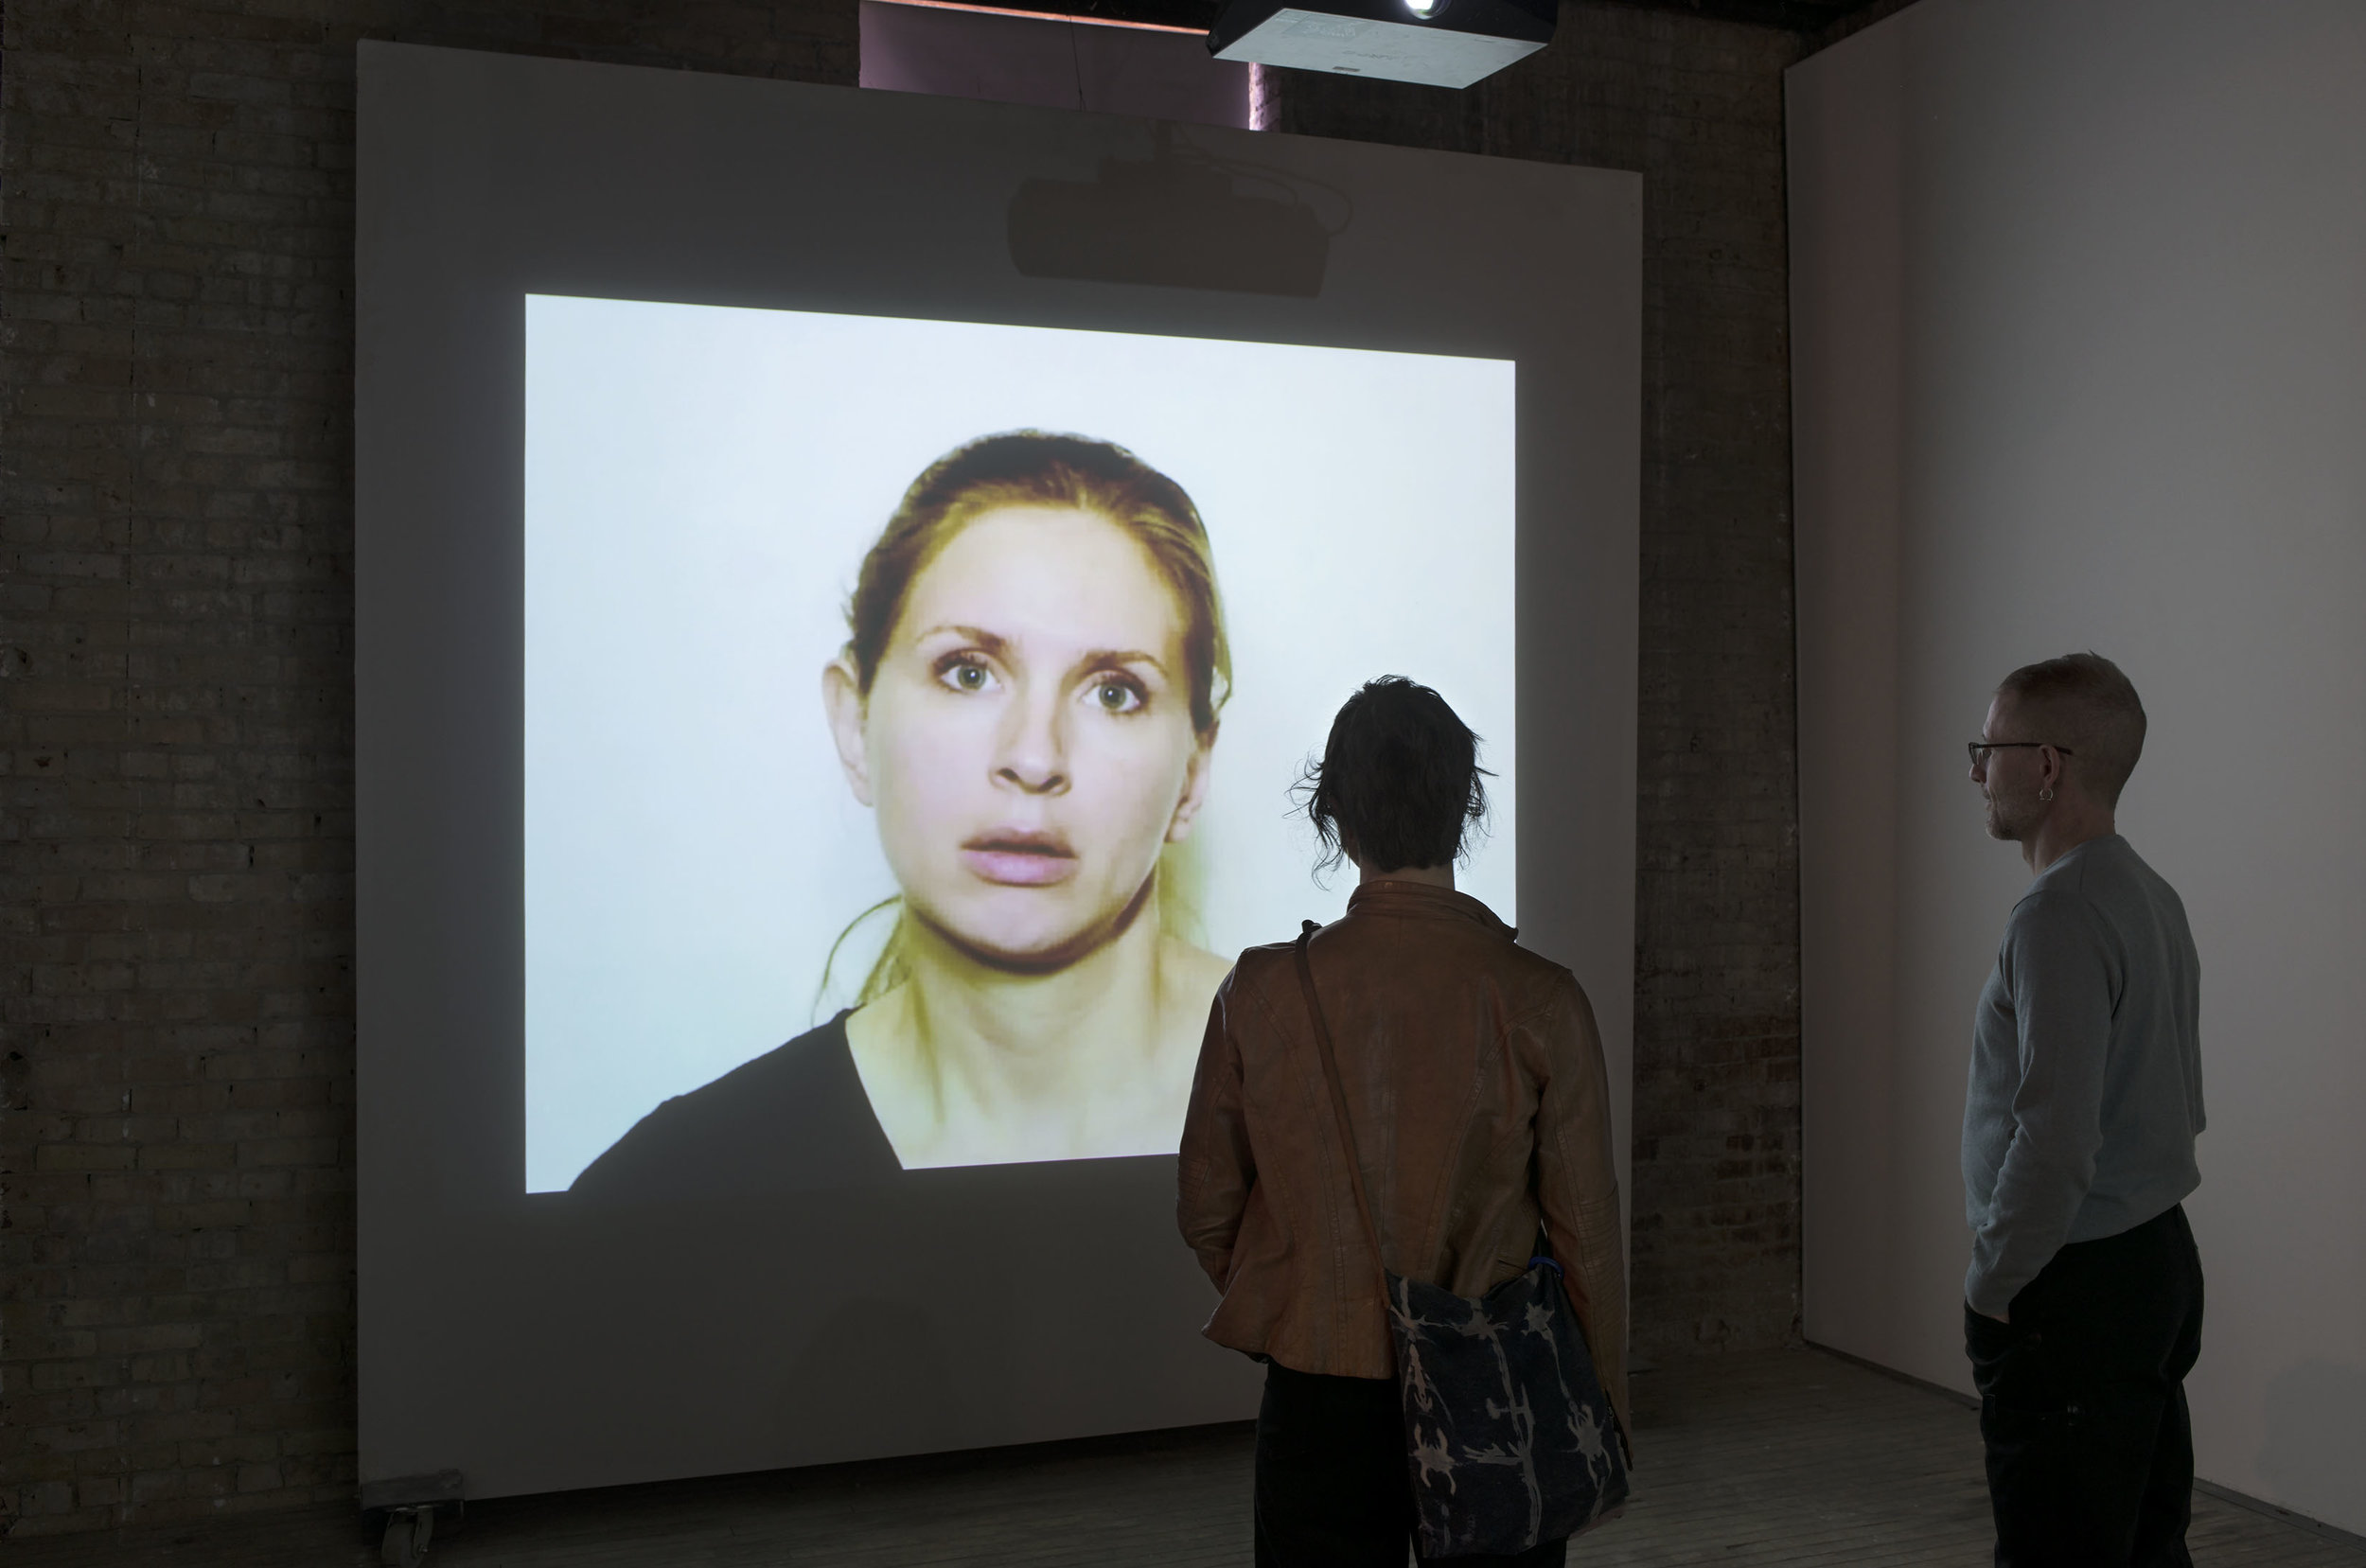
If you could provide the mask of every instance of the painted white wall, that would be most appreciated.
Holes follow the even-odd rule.
[[[2025,872],[2014,848],[1986,840],[1963,756],[1995,681],[2018,663],[2092,646],[2128,671],[2152,718],[2147,750],[2121,805],[2123,833],[2184,895],[2202,959],[2207,1131],[2191,1214],[2209,1282],[2204,1353],[2189,1384],[2202,1476],[2352,1530],[2366,1530],[2366,9],[2350,0],[1925,0],[1790,73],[1805,972],[1805,1324],[1810,1340],[1966,1389],[1959,1302],[1968,1244],[1956,1159],[1973,1003]]]

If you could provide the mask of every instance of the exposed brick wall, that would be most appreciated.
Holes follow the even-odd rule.
[[[854,3],[727,6],[610,0],[537,5],[291,0],[203,3],[11,0],[0,38],[0,176],[8,234],[0,290],[0,467],[6,481],[0,679],[7,966],[0,974],[6,1109],[0,1116],[0,1504],[26,1534],[351,1498],[354,1466],[351,539],[352,191],[355,41],[371,36],[844,83],[856,71]]]
[[[1644,326],[1633,1323],[1636,1351],[1658,1358],[1790,1343],[1798,1337],[1799,1221],[1798,965],[1787,275],[1781,74],[1801,47],[1792,33],[1616,5],[1563,0],[1559,36],[1549,49],[1465,93],[1299,73],[1279,74],[1274,129],[1640,171],[1644,176]]]
[[[349,1499],[353,1476],[350,424],[353,43],[367,36],[817,80],[854,79],[855,3],[697,5],[634,0],[431,5],[410,0],[13,0],[0,33],[0,732],[6,966],[0,973],[0,1506],[25,1534]],[[1646,412],[1635,1315],[1646,1352],[1774,1343],[1795,1331],[1797,1232],[1795,923],[1779,73],[1794,45],[1786,34],[1583,4],[1544,58],[1467,97],[1287,76],[1278,91],[1280,128],[1640,169],[1647,174]]]

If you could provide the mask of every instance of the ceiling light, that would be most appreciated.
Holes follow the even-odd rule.
[[[1552,38],[1559,9],[1555,0],[1227,0],[1209,36],[1209,48],[1218,59],[1458,88],[1468,86],[1545,47]]]

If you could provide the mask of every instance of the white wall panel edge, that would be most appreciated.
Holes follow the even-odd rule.
[[[1928,1380],[1968,1386],[1962,1368],[1916,1355],[1897,1332],[1896,1283],[1875,1264],[1894,1223],[1891,1057],[1896,1048],[1899,549],[1903,444],[1902,24],[1893,18],[1787,72],[1801,821],[1803,1328],[1808,1339]]]

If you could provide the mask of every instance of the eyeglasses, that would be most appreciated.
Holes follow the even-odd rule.
[[[1988,753],[1998,749],[2039,749],[2052,744],[2037,742],[2008,742],[2004,743],[1979,741],[1966,743],[1971,765],[1976,767],[1986,766]],[[2056,746],[2054,749],[2065,756],[2074,755],[2072,749]]]

